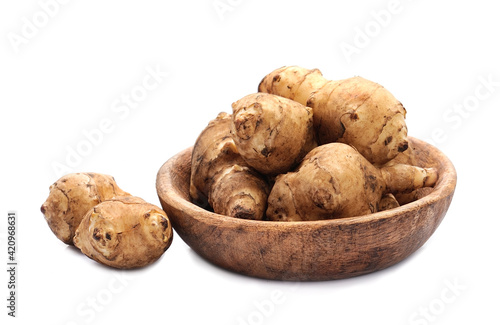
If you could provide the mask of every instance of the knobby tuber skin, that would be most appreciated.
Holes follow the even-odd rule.
[[[249,165],[264,175],[275,175],[287,172],[299,163],[305,155],[317,145],[314,139],[312,109],[285,97],[264,93],[249,94],[232,104],[233,111],[232,118],[231,133],[239,153]]]
[[[432,168],[422,168],[400,164],[382,168],[377,168],[370,163],[355,149],[348,145],[340,143],[330,143],[318,147],[308,153],[295,172],[291,172],[278,176],[269,196],[267,214],[268,220],[283,221],[300,221],[319,220],[360,216],[379,211],[381,198],[385,194],[407,192],[419,188],[434,185],[437,180],[437,172]]]
[[[264,77],[259,86],[258,91],[279,95],[296,101],[313,109],[314,125],[318,144],[324,144],[334,142],[342,142],[353,146],[367,159],[373,164],[378,165],[384,164],[395,157],[398,153],[406,150],[408,146],[407,128],[405,121],[406,111],[402,104],[387,90],[379,84],[360,77],[355,77],[337,81],[327,80],[318,69],[309,70],[301,67],[291,66],[277,69]]]
[[[205,207],[207,202],[216,213],[233,217],[256,220],[262,220],[267,206],[267,199],[269,192],[269,186],[265,177],[249,166],[239,154],[231,135],[231,115],[226,113],[220,113],[217,118],[209,122],[208,126],[201,132],[193,148],[191,166],[190,195],[194,202]]]
[[[401,206],[395,196],[391,193],[386,193],[388,194],[384,194],[379,202],[378,207],[378,211],[384,211],[392,209]]]
[[[414,149],[414,145],[410,139],[409,145],[407,150],[399,154],[393,159],[384,165],[386,167],[395,165],[396,164],[403,164],[422,167],[418,165],[418,159],[417,155],[427,155],[427,152],[418,152]],[[427,187],[423,188],[420,188],[410,192],[406,193],[398,193],[394,194],[395,197],[400,206],[417,200],[425,196],[431,192],[433,188]]]
[[[119,188],[112,176],[95,173],[72,173],[62,177],[49,187],[50,191],[48,198],[40,208],[52,232],[62,241],[67,244],[72,245],[75,232],[85,214],[90,209],[99,203],[117,196],[122,196],[131,195]]]
[[[140,198],[131,196],[125,196],[111,199],[98,204],[87,212],[77,230],[74,239],[74,243],[85,255],[102,264],[116,268],[127,269],[142,267],[150,264],[157,260],[171,244],[173,236],[172,228],[168,218],[164,211],[152,204],[146,202]]]

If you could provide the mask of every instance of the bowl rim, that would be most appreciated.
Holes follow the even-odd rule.
[[[417,200],[389,210],[376,212],[371,214],[342,218],[321,220],[305,221],[280,221],[240,219],[216,213],[205,209],[186,199],[179,194],[172,182],[172,177],[168,176],[171,171],[173,165],[177,162],[178,158],[187,154],[191,155],[193,146],[186,148],[170,158],[162,165],[157,174],[156,186],[159,198],[171,205],[169,202],[176,202],[182,206],[185,214],[192,218],[201,219],[225,226],[245,227],[246,231],[254,229],[259,230],[273,228],[279,229],[284,228],[300,228],[306,225],[311,227],[340,226],[349,226],[354,224],[369,223],[397,216],[424,206],[430,205],[452,194],[455,190],[457,179],[456,169],[448,157],[441,152],[438,148],[424,141],[413,137],[409,137],[414,144],[419,147],[425,146],[441,167],[445,172],[439,174],[438,179],[433,191],[427,195]],[[167,188],[172,189],[169,193],[165,193]]]

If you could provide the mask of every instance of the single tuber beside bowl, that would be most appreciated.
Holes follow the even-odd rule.
[[[159,198],[162,206],[171,219],[172,225],[181,238],[202,257],[214,264],[235,272],[260,278],[282,280],[325,280],[346,278],[369,273],[386,268],[403,260],[422,246],[434,232],[444,218],[453,197],[457,178],[455,168],[449,159],[435,147],[412,137],[408,138],[415,149],[415,156],[420,167],[433,167],[438,170],[439,178],[433,189],[424,196],[415,201],[396,208],[367,215],[340,219],[288,222],[248,220],[228,217],[211,212],[192,203],[189,195],[190,165],[192,148],[185,149],[167,161],[158,171],[156,185]]]

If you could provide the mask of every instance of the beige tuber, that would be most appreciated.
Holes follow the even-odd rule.
[[[74,244],[87,256],[102,264],[121,269],[126,269],[142,267],[150,264],[157,260],[171,244],[173,236],[172,228],[168,218],[164,211],[152,204],[146,202],[138,197],[125,196],[111,199],[98,204],[87,212],[77,230],[74,239]]]
[[[49,187],[50,191],[48,198],[40,208],[50,228],[57,237],[66,244],[73,245],[73,238],[76,230],[87,211],[99,203],[117,196],[130,195],[119,188],[112,176],[95,173],[72,173],[62,177]]]
[[[226,113],[220,113],[201,133],[197,139],[193,149],[191,167],[190,194],[194,202],[202,206],[208,203],[216,213],[238,218],[260,220],[264,217],[269,190],[269,186],[265,178],[247,164],[239,154],[231,135],[231,115]]]
[[[314,125],[318,143],[322,144],[334,142],[342,142],[353,146],[370,162],[377,165],[383,164],[394,158],[398,153],[406,150],[408,146],[407,129],[405,121],[406,111],[400,102],[387,90],[379,84],[360,77],[355,77],[337,81],[332,81],[325,78],[318,69],[311,70],[294,66],[290,66],[277,69],[264,77],[259,86],[259,91],[279,95],[296,101],[313,109]]]
[[[269,196],[267,214],[268,219],[279,221],[293,221],[318,220],[359,216],[376,212],[380,210],[380,202],[384,194],[391,193],[406,193],[422,187],[433,186],[437,180],[437,172],[432,168],[422,168],[400,164],[382,168],[375,167],[371,164],[351,146],[340,143],[330,143],[315,148],[306,156],[295,172],[291,172],[278,176]]]
[[[74,245],[89,257],[103,264],[117,268],[134,268],[147,265],[157,260],[170,245],[173,237],[172,229],[167,215],[160,208],[121,190],[111,176],[95,173],[73,173],[62,177],[51,186],[49,196],[42,206],[41,210],[54,234],[65,243]]]
[[[239,153],[249,165],[265,175],[275,175],[286,172],[297,165],[307,153],[317,145],[314,139],[313,126],[313,116],[311,108],[286,98],[266,93],[256,93],[244,97],[232,104],[233,111],[231,133]]]

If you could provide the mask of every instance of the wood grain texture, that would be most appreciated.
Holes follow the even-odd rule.
[[[444,218],[452,199],[456,184],[457,175],[454,167],[450,160],[436,148],[418,139],[409,138],[416,149],[416,156],[420,167],[436,167],[439,172],[439,180],[432,191],[420,199],[397,208],[368,215],[343,219],[316,221],[290,222],[261,221],[237,219],[213,213],[190,202],[189,191],[191,148],[186,149],[168,160],[159,170],[156,183],[158,195],[162,206],[169,216],[175,230],[184,241],[202,257],[216,265],[241,274],[268,279],[309,281],[347,278],[369,273],[386,268],[403,260],[423,245],[434,232]]]

